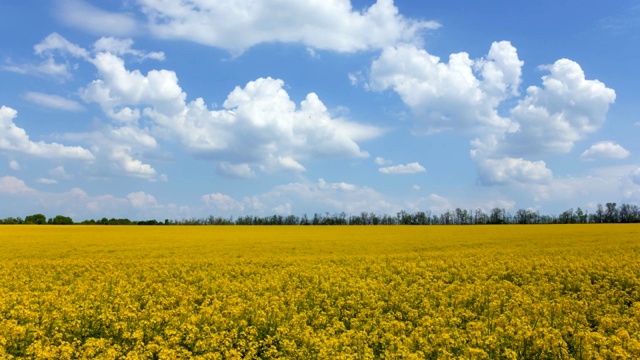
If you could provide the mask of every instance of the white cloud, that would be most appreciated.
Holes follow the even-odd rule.
[[[52,176],[59,179],[70,179],[71,177],[66,171],[64,167],[65,166],[60,165],[50,170],[49,173]]]
[[[133,15],[126,13],[113,13],[98,8],[82,0],[59,0],[56,14],[61,21],[70,26],[76,27],[95,34],[120,36],[133,34],[139,31],[136,21]]]
[[[579,64],[567,59],[560,59],[551,65],[540,67],[550,73],[542,77],[542,87],[530,86],[522,99],[508,111],[508,118],[499,114],[498,109],[506,100],[518,96],[523,63],[518,57],[517,50],[507,41],[493,43],[486,57],[473,60],[464,52],[451,55],[447,63],[413,45],[400,45],[388,48],[372,63],[368,87],[375,90],[393,89],[414,113],[420,129],[428,133],[449,129],[469,133],[478,137],[472,141],[471,157],[476,161],[480,183],[486,184],[531,183],[548,183],[553,176],[543,160],[529,161],[527,157],[571,152],[575,142],[598,129],[605,120],[609,107],[615,101],[615,92],[597,80],[588,80]],[[617,148],[616,156],[622,156],[624,152]]]
[[[60,110],[71,111],[81,111],[85,109],[81,104],[77,102],[57,95],[41,93],[37,92],[29,92],[24,95],[25,99],[34,103],[47,107]]]
[[[422,188],[418,185],[412,185],[412,189],[416,191],[420,191],[421,189]]]
[[[513,183],[549,183],[552,179],[552,172],[546,166],[545,161],[530,161],[520,158],[505,157],[496,159],[492,158],[485,158],[477,159],[477,164],[480,182],[487,185],[495,185]]]
[[[10,176],[5,176],[0,178],[0,193],[9,194],[32,193],[36,191],[29,187],[21,180],[17,178]]]
[[[414,174],[423,172],[427,172],[425,168],[417,162],[412,162],[414,163],[409,163],[405,165],[400,165],[378,168],[379,172],[386,174],[391,174],[395,175],[400,174]]]
[[[94,159],[93,154],[88,150],[78,146],[67,146],[56,143],[34,142],[30,140],[24,129],[17,127],[13,121],[17,115],[17,111],[3,105],[0,109],[0,150],[22,153],[43,158],[56,159],[70,159],[90,161]]]
[[[376,49],[402,42],[420,42],[420,32],[425,29],[436,29],[441,25],[433,21],[419,21],[406,18],[399,13],[392,0],[380,0],[364,11],[354,11],[350,0],[335,0],[327,1],[267,0],[249,5],[241,1],[215,2],[187,2],[179,3],[156,0],[141,0],[142,10],[148,17],[150,31],[158,37],[172,39],[183,39],[225,49],[235,54],[239,54],[256,44],[278,42],[302,44],[309,48],[348,52]]]
[[[437,194],[432,193],[428,196],[429,210],[435,213],[440,213],[440,214],[453,209],[453,205],[451,201],[445,197]]]
[[[449,129],[489,128],[506,130],[510,128],[510,121],[499,116],[496,108],[504,99],[517,95],[521,77],[521,69],[523,62],[519,60],[516,49],[507,41],[493,43],[486,58],[471,60],[468,54],[463,52],[451,55],[448,63],[441,62],[439,58],[412,45],[402,45],[386,48],[380,56],[372,63],[369,86],[373,90],[393,89],[412,110],[428,133]]]
[[[54,179],[44,178],[40,178],[36,180],[36,182],[47,185],[56,184],[58,183],[58,181]]]
[[[237,200],[228,195],[220,193],[212,193],[202,196],[202,200],[208,208],[212,208],[216,210],[217,215],[223,214],[228,215],[237,215],[245,213],[252,215],[256,215],[264,211],[266,207],[257,196],[249,197],[245,197],[241,200]]]
[[[159,206],[158,205],[155,197],[142,191],[137,192],[128,193],[127,198],[131,205],[135,208],[146,209],[155,207]]]
[[[49,35],[39,43],[34,46],[34,52],[45,59],[39,64],[11,64],[2,66],[3,70],[24,74],[37,75],[45,75],[53,77],[63,81],[71,77],[70,68],[71,67],[66,57],[69,55],[74,58],[89,59],[89,52],[85,49],[77,45],[70,42],[59,34],[54,32]],[[56,62],[55,55],[61,55],[65,58],[65,62]]]
[[[271,159],[266,165],[262,165],[261,169],[266,172],[285,171],[299,172],[306,171],[305,167],[297,161],[291,157],[287,156],[278,156],[277,158]]]
[[[217,169],[220,174],[224,176],[243,178],[251,178],[255,176],[255,173],[247,163],[239,164],[231,164],[227,162],[222,162],[218,164]]]
[[[575,141],[582,139],[586,135],[595,131],[604,123],[609,106],[614,102],[616,96],[614,91],[598,80],[587,80],[581,67],[576,62],[566,59],[560,59],[550,66],[543,67],[551,73],[542,77],[543,81],[543,88],[532,86],[528,88],[526,97],[522,100],[510,111],[511,117],[519,126],[518,130],[506,134],[505,140],[502,144],[503,150],[512,155],[520,156],[524,155],[556,153],[568,153],[573,148]]]
[[[125,67],[124,61],[116,55],[108,53],[98,53],[92,61],[102,78],[94,81],[80,92],[84,100],[88,102],[95,102],[101,105],[104,111],[113,118],[121,120],[118,116],[119,111],[124,109],[129,115],[125,117],[130,120],[137,120],[138,114],[132,117],[134,110],[124,107],[124,105],[138,105],[149,104],[154,106],[160,113],[173,115],[183,109],[186,96],[178,84],[177,76],[173,71],[161,70],[152,70],[146,76],[137,70],[129,72]]]
[[[53,77],[63,81],[71,77],[70,70],[71,66],[68,60],[68,54],[73,58],[78,58],[86,60],[89,58],[89,52],[85,49],[77,45],[70,42],[59,34],[54,32],[49,35],[39,43],[34,46],[34,52],[41,57],[44,58],[41,63],[37,64],[21,63],[23,64],[14,64],[9,60],[7,65],[0,67],[4,70],[22,74],[39,75],[45,75]],[[64,58],[64,62],[57,62],[55,58],[58,54]]]
[[[30,64],[8,65],[2,66],[2,70],[23,74],[48,75],[62,80],[70,77],[69,68],[68,64],[64,63],[58,63],[52,58],[48,58],[36,65]]]
[[[380,165],[380,166],[384,165],[388,165],[392,164],[392,161],[385,159],[381,157],[376,157],[374,161],[376,165]]]
[[[87,50],[81,47],[76,44],[72,43],[57,33],[54,32],[49,35],[42,41],[34,46],[34,50],[37,55],[49,55],[55,50],[56,50],[64,54],[69,54],[75,57],[84,58],[88,58],[89,54]]]
[[[229,212],[237,212],[242,213],[244,210],[244,204],[241,202],[235,200],[231,197],[227,195],[219,193],[213,193],[211,194],[203,195],[202,199],[208,207],[214,207],[222,211]]]
[[[296,208],[301,207],[323,213],[327,211],[352,213],[356,214],[362,211],[390,214],[400,210],[400,206],[393,204],[386,200],[384,196],[372,188],[359,186],[343,182],[330,183],[320,178],[316,183],[291,183],[278,186],[267,193],[260,196],[262,202],[268,204],[276,202],[276,206],[288,203],[293,205],[291,212],[295,213],[301,211]]]
[[[620,145],[614,142],[608,141],[603,141],[605,142],[600,142],[593,145],[588,149],[583,152],[580,157],[585,160],[608,159],[625,159],[630,155],[629,151],[624,148]]]
[[[120,123],[135,125],[141,117],[152,120],[151,132],[166,140],[178,142],[192,154],[200,158],[217,161],[220,173],[238,176],[251,176],[254,166],[266,172],[282,170],[303,171],[305,166],[300,162],[310,159],[341,157],[367,157],[368,153],[361,150],[357,142],[380,136],[384,131],[373,126],[359,124],[346,119],[333,117],[315,93],[309,93],[299,107],[289,98],[282,80],[269,78],[259,78],[233,90],[224,102],[222,110],[210,110],[202,98],[198,98],[187,104],[187,96],[178,84],[178,78],[174,72],[165,70],[153,70],[144,75],[139,70],[127,71],[122,59],[110,53],[98,53],[93,61],[101,77],[80,91],[84,101],[99,103],[109,117]]]
[[[159,180],[163,180],[167,177],[163,174],[158,174],[156,170],[149,164],[144,163],[140,158],[144,152],[155,150],[158,146],[156,139],[148,134],[148,130],[128,125],[117,127],[113,127],[109,125],[102,125],[91,133],[65,134],[65,138],[89,144],[91,144],[91,149],[97,160],[94,164],[93,169],[95,171],[140,178],[144,178],[152,181]]]
[[[582,177],[572,177],[556,178],[546,184],[520,184],[516,188],[523,193],[529,195],[534,201],[543,203],[553,201],[578,205],[586,199],[596,203],[601,202],[607,202],[620,196],[620,189],[624,190],[625,185],[621,182],[622,178],[618,176],[607,176],[590,175]]]
[[[143,51],[134,49],[132,47],[135,42],[131,39],[120,39],[112,37],[102,37],[94,43],[94,51],[99,52],[107,52],[118,56],[131,55],[141,60],[148,59],[152,59],[161,61],[165,59],[165,54],[162,52],[155,52],[147,53]]]
[[[113,146],[113,148],[107,158],[120,169],[124,171],[127,175],[135,177],[151,179],[157,175],[157,171],[152,166],[132,157],[131,152],[131,147],[125,145]]]
[[[20,170],[20,165],[17,161],[13,160],[9,161],[9,167],[13,170]]]
[[[79,221],[90,218],[128,218],[133,220],[137,219],[162,218],[178,218],[188,216],[191,210],[187,207],[179,207],[173,204],[158,204],[153,196],[142,192],[131,193],[125,197],[120,197],[108,194],[91,195],[79,188],[73,188],[68,191],[58,193],[52,192],[38,191],[29,187],[21,180],[14,177],[7,176],[0,178],[0,201],[12,203],[12,215],[38,212],[46,214],[62,214],[72,217],[75,221]],[[15,196],[19,196],[20,201],[15,201]]]
[[[273,208],[274,213],[284,215],[290,215],[292,212],[292,206],[291,204],[287,202],[288,203],[281,204]]]

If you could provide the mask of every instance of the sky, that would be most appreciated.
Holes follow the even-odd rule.
[[[341,0],[181,1],[145,0],[0,1],[0,218],[37,214],[70,216],[77,221],[96,218],[169,219],[254,215],[259,216],[373,212],[379,214],[426,211],[437,214],[456,209],[530,209],[553,215],[574,207],[593,212],[599,202],[640,204],[640,1],[481,1]]]

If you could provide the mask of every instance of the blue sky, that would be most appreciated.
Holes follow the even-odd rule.
[[[561,1],[367,1],[182,1],[138,0],[116,1],[57,0],[0,2],[0,50],[0,217],[63,214],[78,220],[105,217],[176,219],[209,216],[375,212],[392,214],[400,210],[442,212],[455,209],[532,209],[553,215],[577,206],[592,211],[599,202],[640,203],[640,69],[640,1]]]

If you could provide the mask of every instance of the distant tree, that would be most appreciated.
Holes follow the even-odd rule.
[[[636,223],[640,222],[640,208],[636,205],[631,204],[633,205],[629,205],[628,214],[629,223],[630,222]]]
[[[575,215],[577,224],[578,223],[587,223],[588,219],[588,214],[583,211],[579,206],[576,210]]]
[[[489,222],[492,224],[501,224],[505,223],[505,210],[496,207],[492,209],[491,214],[489,217]]]
[[[46,224],[47,220],[44,214],[35,214],[34,215],[30,215],[26,217],[24,222],[27,224]]]
[[[604,221],[608,223],[614,223],[618,222],[618,211],[616,207],[618,205],[615,203],[606,203],[606,208],[604,216]]]
[[[597,223],[601,223],[604,222],[605,218],[605,213],[602,204],[598,204],[597,207],[595,214],[593,217],[593,222]]]
[[[49,224],[60,225],[70,225],[74,223],[72,219],[72,218],[60,215],[58,215],[53,218],[50,218],[48,222]]]
[[[4,224],[20,224],[24,223],[24,220],[22,218],[18,217],[19,218],[7,217],[9,218],[5,218],[3,221]]]
[[[486,224],[488,221],[487,215],[484,213],[482,209],[478,208],[477,208],[474,213],[474,223],[477,224]]]
[[[163,224],[157,221],[158,220],[152,219],[154,220],[139,221],[138,220],[137,225],[151,225],[151,226],[155,225],[159,225]]]
[[[527,210],[523,209],[518,209],[520,210],[517,210],[515,215],[514,218],[514,222],[518,224],[528,224],[529,219],[527,215]]]
[[[561,214],[560,214],[558,218],[558,222],[564,224],[569,224],[574,222],[573,208],[572,210],[572,208],[568,210],[567,210]]]

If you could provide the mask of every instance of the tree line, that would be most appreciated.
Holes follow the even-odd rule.
[[[79,224],[86,225],[247,225],[470,225],[493,224],[573,224],[596,223],[640,223],[640,207],[633,204],[623,204],[619,206],[615,203],[607,203],[604,205],[598,204],[596,210],[590,213],[580,208],[567,210],[558,215],[541,215],[538,211],[521,209],[512,214],[503,208],[494,208],[488,213],[481,209],[469,210],[459,208],[439,214],[434,214],[430,211],[420,211],[413,213],[402,211],[398,212],[395,216],[386,214],[380,215],[368,212],[362,212],[356,215],[344,213],[322,214],[317,213],[312,216],[280,215],[274,215],[262,217],[245,215],[237,218],[214,216],[176,220],[165,219],[164,221],[152,220],[133,221],[125,218],[118,219],[114,218],[91,219],[76,223],[69,217],[60,215],[48,219],[42,214],[35,214],[27,216],[23,219],[10,217],[0,220],[0,224],[40,224],[63,225]]]

